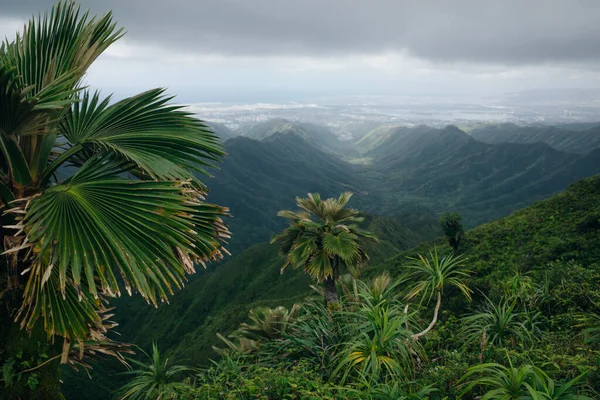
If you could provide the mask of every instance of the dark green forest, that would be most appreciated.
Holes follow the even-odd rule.
[[[402,150],[392,155],[387,144],[374,155],[372,165],[351,163],[330,151],[321,151],[300,136],[289,132],[272,133],[260,141],[238,136],[224,142],[229,154],[211,182],[213,201],[228,205],[234,216],[227,221],[233,233],[231,242],[232,258],[198,273],[169,303],[154,310],[141,301],[125,298],[116,302],[119,334],[149,352],[155,342],[164,354],[183,365],[207,368],[185,388],[188,398],[285,398],[253,388],[250,382],[265,382],[286,371],[278,393],[292,393],[289,398],[359,398],[372,390],[392,390],[388,378],[379,377],[368,385],[355,377],[340,388],[340,376],[327,373],[325,366],[305,355],[288,358],[269,353],[293,339],[283,334],[251,351],[230,350],[218,334],[232,345],[240,340],[240,324],[248,323],[251,310],[297,310],[288,330],[315,313],[326,313],[311,286],[311,280],[300,270],[279,271],[284,263],[276,246],[265,242],[287,225],[277,212],[294,206],[294,197],[315,191],[328,198],[348,189],[354,193],[350,206],[366,212],[362,228],[376,234],[380,242],[365,244],[371,260],[354,284],[366,288],[386,273],[393,287],[387,293],[395,307],[404,308],[410,280],[405,267],[409,258],[428,254],[435,247],[442,258],[454,252],[437,221],[446,209],[461,212],[467,228],[513,211],[566,187],[574,178],[600,173],[594,151],[581,155],[560,152],[547,145],[509,144],[491,145],[478,142],[456,128],[405,128],[387,137]],[[473,292],[471,303],[452,286],[445,290],[438,324],[419,343],[419,363],[392,379],[397,391],[370,398],[400,398],[400,394],[419,399],[457,398],[468,385],[459,379],[477,365],[495,362],[505,366],[540,368],[546,378],[563,383],[580,375],[575,392],[594,397],[597,386],[597,349],[590,334],[597,310],[597,293],[600,179],[592,178],[576,183],[567,190],[502,218],[465,231],[454,253],[463,257],[466,268],[471,272],[465,283]],[[95,366],[99,373],[91,380],[67,370],[69,393],[86,393],[94,385],[92,396],[108,396],[127,381],[118,364],[107,362]],[[486,335],[497,329],[499,337],[480,350],[482,331],[470,331],[471,342],[465,343],[467,320],[477,315],[491,324]],[[409,320],[411,329],[426,326],[435,301],[416,302]],[[357,310],[353,300],[346,298],[350,276],[343,275],[337,288],[342,295],[340,317]],[[233,373],[235,385],[239,397],[225,397]],[[477,384],[464,398],[472,398],[486,389]],[[349,337],[336,339],[339,346]],[[445,172],[446,180],[435,178]],[[221,360],[214,367],[209,360]],[[229,350],[216,353],[215,347]],[[315,390],[305,388],[309,381]],[[333,361],[342,354],[331,354]]]
[[[472,292],[471,302],[455,286],[444,289],[439,323],[415,346],[419,359],[386,345],[385,326],[376,325],[371,314],[385,310],[386,324],[399,323],[400,338],[427,324],[434,304],[426,298],[409,302],[416,310],[407,317],[402,312],[412,285],[411,258],[421,254],[428,258],[436,248],[440,258],[453,253],[445,239],[424,243],[383,260],[378,256],[353,285],[350,277],[340,280],[339,289],[344,294],[341,309],[328,311],[308,287],[308,280],[297,270],[278,275],[281,264],[276,249],[266,244],[252,247],[214,271],[213,282],[200,279],[193,285],[219,293],[229,290],[231,302],[221,313],[207,319],[172,349],[170,356],[196,366],[209,354],[211,344],[224,349],[217,364],[203,371],[196,382],[182,389],[188,398],[405,398],[424,399],[461,398],[470,399],[496,388],[512,387],[513,392],[495,398],[597,398],[600,379],[597,333],[600,292],[600,254],[598,243],[600,231],[600,176],[579,181],[563,192],[507,217],[464,232],[457,251],[464,265],[470,272],[463,282]],[[345,352],[370,343],[377,357],[391,356],[400,366],[400,371],[387,371],[384,362],[375,368],[359,369],[360,364],[343,364]],[[207,304],[200,302],[187,308],[189,313],[159,311],[154,327],[180,326]],[[528,395],[528,384],[548,397]],[[229,336],[226,343],[211,335],[219,332]],[[242,268],[241,259],[249,269],[260,268],[261,272],[250,273]],[[163,331],[153,332],[155,339],[171,336]],[[287,307],[288,319],[283,319],[279,306]],[[263,279],[268,270],[272,271],[272,279]],[[170,307],[186,307],[177,301]],[[258,319],[257,310],[266,315]]]

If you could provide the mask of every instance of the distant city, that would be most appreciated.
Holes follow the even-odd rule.
[[[303,102],[236,104],[214,103],[200,103],[191,105],[188,110],[205,120],[223,124],[233,130],[239,130],[250,125],[276,118],[314,123],[326,125],[343,138],[349,125],[370,123],[379,124],[444,126],[452,123],[466,130],[485,123],[500,123],[509,122],[522,125],[541,124],[585,123],[600,121],[600,89],[578,90],[546,90],[511,93],[501,97],[478,99],[463,99],[449,98],[374,96],[356,96],[321,98]]]

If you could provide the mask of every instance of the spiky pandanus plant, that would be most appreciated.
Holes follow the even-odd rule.
[[[429,253],[429,257],[425,257],[420,254],[417,258],[411,257],[406,265],[408,272],[406,279],[412,283],[406,298],[409,301],[421,296],[422,301],[429,302],[435,295],[436,299],[436,303],[432,320],[428,326],[422,331],[412,335],[413,340],[417,340],[431,331],[437,322],[444,288],[451,286],[458,288],[463,295],[469,300],[471,300],[471,289],[466,285],[465,280],[472,274],[464,265],[465,259],[461,256],[455,256],[451,254],[441,258],[436,247]],[[407,304],[405,310],[407,314],[409,305]]]
[[[289,310],[281,305],[275,308],[263,307],[258,307],[250,310],[249,315],[250,323],[245,322],[240,324],[239,328],[230,335],[231,340],[217,332],[217,337],[226,344],[229,350],[239,353],[249,353],[259,349],[262,343],[283,338],[286,333],[297,319],[302,308],[300,304],[295,304]],[[223,354],[223,350],[213,346],[218,353]]]
[[[221,217],[227,214],[226,208],[204,202],[207,188],[196,176],[218,161],[224,154],[219,140],[202,122],[170,102],[163,89],[154,89],[116,102],[86,90],[82,83],[86,71],[96,58],[123,35],[109,14],[92,18],[70,2],[59,2],[49,14],[32,19],[15,38],[0,46],[0,198],[3,253],[0,268],[0,343],[14,345],[0,357],[9,357],[24,330],[62,344],[61,361],[67,363],[74,348],[81,357],[87,350],[117,353],[114,348],[94,346],[109,343],[105,333],[111,325],[107,320],[106,298],[121,295],[123,286],[128,293],[137,292],[155,306],[183,285],[187,274],[194,272],[194,265],[222,257],[222,239],[229,236]]]
[[[344,192],[337,198],[322,200],[319,194],[310,192],[306,198],[295,198],[299,211],[281,210],[278,215],[290,221],[289,227],[272,239],[271,243],[279,243],[280,251],[286,258],[282,271],[288,266],[295,268],[302,268],[313,279],[320,283],[324,283],[324,295],[326,304],[338,304],[338,296],[336,286],[336,282],[342,270],[347,270],[355,277],[359,275],[360,268],[369,259],[361,243],[365,240],[377,241],[375,235],[360,228],[358,224],[364,220],[359,211],[346,207],[353,193]]]
[[[466,316],[462,319],[463,323],[463,327],[460,331],[461,335],[465,338],[465,345],[481,340],[485,337],[481,347],[482,352],[488,346],[523,347],[527,347],[534,343],[536,337],[539,333],[539,312],[534,312],[520,311],[516,309],[516,300],[502,299],[497,303],[492,302],[489,298],[485,297],[485,302],[479,312]]]
[[[189,367],[177,364],[162,356],[155,342],[153,344],[151,356],[144,352],[149,362],[144,362],[133,359],[129,360],[139,368],[123,373],[135,376],[119,390],[121,400],[170,399],[176,399],[178,389],[185,388],[184,378],[192,373],[193,370]]]

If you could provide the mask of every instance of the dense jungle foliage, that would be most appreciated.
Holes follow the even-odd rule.
[[[505,218],[465,232],[456,252],[445,242],[424,244],[369,268],[361,280],[345,275],[337,282],[341,299],[339,308],[325,307],[319,294],[310,295],[287,307],[259,306],[251,310],[246,321],[232,331],[221,334],[212,365],[187,371],[169,379],[163,390],[180,398],[199,399],[318,399],[322,398],[341,399],[598,399],[600,384],[600,352],[598,336],[600,329],[600,176],[577,182],[565,192]],[[137,393],[148,393],[146,383],[158,378],[145,365],[127,387]],[[435,293],[441,293],[439,320],[424,335],[419,336],[435,319]]]

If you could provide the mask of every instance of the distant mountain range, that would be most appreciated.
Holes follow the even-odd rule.
[[[372,165],[386,183],[383,187],[390,193],[420,198],[429,203],[439,212],[448,209],[462,212],[471,226],[506,215],[535,201],[561,190],[574,181],[600,172],[600,149],[593,150],[587,154],[576,154],[557,150],[545,143],[507,143],[489,144],[478,141],[456,127],[450,126],[440,130],[424,127],[403,130],[392,136],[371,152],[375,157]]]
[[[552,126],[520,126],[508,123],[509,124],[491,125],[475,129],[469,133],[473,138],[480,141],[492,144],[505,143],[545,143],[558,150],[576,153],[586,153],[592,150],[600,147],[600,126],[576,125]]]
[[[276,216],[277,210],[294,207],[294,197],[317,191],[324,196],[335,196],[346,189],[355,193],[354,205],[371,213],[393,217],[421,235],[422,240],[438,233],[436,223],[437,216],[446,211],[462,212],[469,227],[503,216],[563,189],[576,180],[600,173],[600,150],[592,150],[586,154],[561,151],[541,142],[523,143],[483,143],[454,126],[438,129],[425,126],[409,127],[382,127],[375,129],[353,144],[370,162],[366,164],[353,164],[342,159],[341,148],[353,143],[341,143],[327,128],[278,120],[249,132],[262,140],[241,136],[225,141],[227,157],[208,185],[211,190],[209,200],[229,206],[234,217],[229,221],[233,234],[230,250],[236,252],[260,241],[267,240],[284,226],[284,221]],[[354,158],[346,153],[345,160]]]

